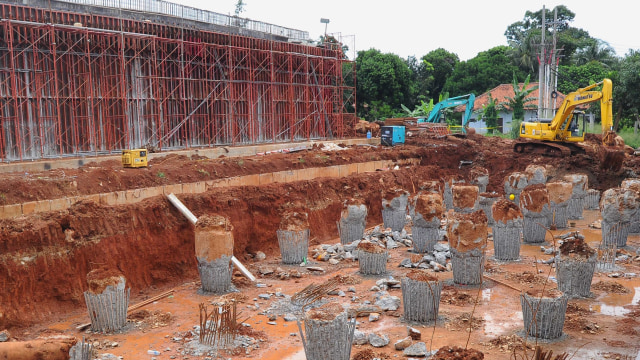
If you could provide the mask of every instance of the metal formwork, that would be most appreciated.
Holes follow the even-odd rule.
[[[320,138],[339,138],[351,135],[355,118],[355,75],[353,63],[344,59],[340,48],[319,47],[176,26],[107,16],[21,6],[16,4],[0,4],[0,160],[4,161],[115,153],[127,148],[154,147],[162,150],[210,146],[282,142]]]

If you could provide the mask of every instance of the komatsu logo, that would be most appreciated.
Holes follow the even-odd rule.
[[[593,98],[593,96],[592,94],[588,94],[588,95],[579,96],[577,95],[574,100],[574,101],[578,101],[585,100]]]

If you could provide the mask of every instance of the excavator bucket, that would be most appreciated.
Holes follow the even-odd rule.
[[[613,131],[607,131],[603,136],[600,159],[600,167],[604,170],[609,170],[615,172],[619,171],[622,167],[625,158],[624,145],[624,140]]]

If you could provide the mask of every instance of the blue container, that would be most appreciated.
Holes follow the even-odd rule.
[[[405,126],[382,126],[381,129],[381,144],[387,146],[394,146],[398,144],[405,144]]]

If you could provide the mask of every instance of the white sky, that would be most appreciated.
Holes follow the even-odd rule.
[[[419,58],[430,51],[441,47],[458,55],[461,60],[467,60],[492,47],[506,44],[504,33],[509,24],[522,20],[526,10],[537,11],[544,5],[550,9],[562,3],[576,14],[572,26],[584,29],[593,37],[601,39],[609,43],[621,57],[631,49],[640,49],[640,32],[638,28],[640,16],[640,2],[617,0],[599,2],[592,0],[566,0],[562,1],[480,0],[437,1],[431,0],[360,1],[350,0],[245,0],[246,5],[242,17],[309,32],[311,39],[316,40],[324,33],[325,25],[320,23],[320,18],[330,18],[327,33],[341,33],[344,43],[350,46],[349,55],[351,59],[354,40],[356,51],[375,48],[384,52],[394,53],[404,58],[412,54]],[[169,0],[182,4],[225,14],[234,15],[236,0]]]

